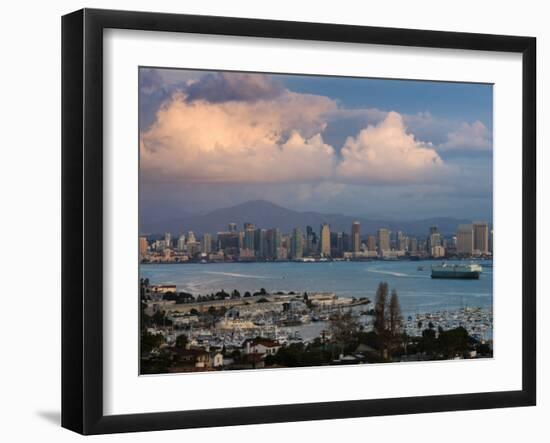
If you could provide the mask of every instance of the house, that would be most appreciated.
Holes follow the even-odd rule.
[[[224,358],[222,353],[220,352],[216,352],[211,356],[212,362],[212,367],[216,368],[223,367],[224,365]]]
[[[243,352],[245,355],[252,354],[260,354],[264,356],[269,355],[275,355],[282,346],[276,341],[268,339],[260,338],[255,339],[247,339],[243,344]]]
[[[177,348],[176,353],[180,362],[185,365],[192,366],[199,368],[208,368],[212,366],[212,359],[211,354],[202,348],[197,348],[185,349]]]

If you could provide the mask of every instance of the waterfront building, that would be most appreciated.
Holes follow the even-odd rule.
[[[291,250],[291,258],[294,259],[302,258],[303,254],[303,241],[302,234],[300,228],[294,228],[290,242]]]
[[[367,247],[368,251],[375,251],[377,250],[376,245],[376,237],[373,235],[368,235],[367,238]]]
[[[206,254],[209,254],[212,250],[212,235],[209,233],[205,233],[203,236],[201,243],[201,251]]]
[[[139,239],[139,249],[140,257],[143,258],[147,255],[148,249],[148,242],[146,237],[142,236]]]
[[[427,251],[431,256],[432,254],[432,249],[439,246],[442,246],[442,240],[441,235],[438,230],[437,226],[431,226],[429,231],[429,235],[427,239]]]
[[[167,248],[171,248],[171,234],[170,232],[166,232],[164,235],[164,247]]]
[[[469,256],[473,254],[474,247],[473,236],[473,228],[472,224],[460,224],[456,235],[457,239],[457,255]]]
[[[330,238],[330,226],[326,223],[322,223],[320,231],[320,254],[325,257],[329,257],[331,255]]]
[[[197,241],[196,238],[196,237],[193,231],[189,231],[188,234],[187,242],[190,243],[195,243]]]
[[[181,234],[178,239],[177,243],[177,247],[178,251],[183,252],[185,249],[186,238],[184,234]]]
[[[224,251],[226,255],[238,255],[239,245],[239,235],[235,232],[217,232],[217,238],[218,248]]]
[[[246,250],[247,249],[254,251],[255,249],[255,229],[254,225],[249,223],[245,223],[244,237],[243,246]]]
[[[266,235],[266,245],[265,258],[270,258],[274,259],[278,258],[278,250],[281,246],[281,234],[279,228],[275,228],[267,230]]]
[[[378,248],[380,255],[383,255],[383,252],[391,250],[390,245],[390,232],[388,229],[384,228],[380,228],[377,232],[378,240]]]
[[[194,257],[197,253],[201,252],[201,243],[196,241],[194,242],[190,242],[188,241],[186,246],[189,257]]]
[[[330,233],[331,243],[331,256],[334,257],[342,257],[343,255],[344,250],[343,243],[343,233],[341,232],[332,232]]]
[[[396,248],[399,250],[407,251],[408,249],[408,239],[406,235],[401,231],[397,231],[396,240]]]
[[[445,256],[445,248],[442,246],[438,245],[432,247],[430,253],[432,257],[436,258],[440,258]]]
[[[361,248],[360,231],[360,224],[358,221],[354,221],[352,225],[351,232],[352,252],[359,252]]]
[[[493,229],[490,230],[489,241],[489,251],[492,255],[493,253],[493,247],[494,243],[493,234]]]
[[[254,248],[256,257],[261,259],[266,258],[267,244],[266,233],[266,229],[256,229],[254,232]]]
[[[408,247],[408,251],[413,253],[418,251],[418,241],[416,237],[409,237],[408,241],[409,241]]]
[[[484,221],[475,221],[473,224],[473,249],[478,252],[482,254],[488,254],[489,250],[489,232],[488,223]]]
[[[315,232],[311,226],[307,226],[306,229],[306,249],[305,254],[308,255],[312,255],[316,254],[317,250],[317,237]]]

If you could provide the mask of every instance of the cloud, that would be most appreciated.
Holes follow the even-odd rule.
[[[415,183],[431,183],[451,173],[454,169],[443,162],[432,143],[420,141],[407,128],[409,120],[417,125],[430,124],[435,120],[430,113],[417,114],[414,118],[394,112],[388,112],[373,108],[349,109],[339,107],[336,101],[324,96],[291,92],[268,75],[239,73],[206,73],[196,79],[187,79],[169,84],[153,71],[144,71],[140,76],[141,101],[157,103],[155,114],[146,118],[152,122],[141,126],[140,141],[141,177],[150,181],[170,181],[182,183],[289,183],[304,184],[301,194],[336,195],[349,183],[361,184],[382,183],[392,184]],[[462,125],[460,134],[477,129],[477,122],[471,127]],[[449,134],[449,141],[458,139],[458,132]]]
[[[270,76],[264,74],[244,73],[230,73],[223,72],[219,73],[210,73],[203,76],[197,81],[189,85],[186,91],[189,101],[204,99],[212,103],[216,103],[230,101],[252,101],[273,99],[285,93],[286,91],[281,82],[276,81]]]
[[[371,125],[360,131],[356,137],[348,137],[341,151],[342,160],[337,168],[337,174],[341,179],[361,183],[397,183],[430,181],[450,171],[431,144],[416,140],[413,134],[407,133],[402,115],[396,112],[389,112],[383,121],[375,126]]]
[[[438,146],[440,150],[488,150],[492,149],[492,133],[481,121],[476,121],[471,124],[464,122],[455,130],[448,133],[447,137],[447,141]]]
[[[333,174],[335,156],[333,148],[324,142],[321,133],[326,123],[322,115],[337,106],[333,101],[324,97],[286,92],[274,99],[250,101],[233,101],[214,103],[204,100],[189,101],[184,92],[178,92],[157,111],[155,124],[141,134],[140,141],[142,173],[149,178],[166,179],[190,182],[228,182],[232,183],[277,182],[309,182],[329,177]]]

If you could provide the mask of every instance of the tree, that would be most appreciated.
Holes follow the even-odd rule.
[[[332,317],[330,326],[332,338],[336,342],[345,346],[350,344],[354,344],[357,340],[357,334],[360,329],[360,325],[350,312]]]
[[[399,345],[401,341],[402,323],[402,317],[400,305],[398,298],[397,291],[393,288],[391,296],[389,307],[389,338],[388,342],[390,355],[393,350]]]
[[[237,299],[241,298],[241,296],[240,292],[236,289],[234,289],[231,294],[231,299]]]
[[[177,348],[185,348],[188,342],[188,339],[186,335],[184,334],[177,336],[175,344]]]
[[[380,282],[376,292],[376,298],[374,312],[375,317],[374,322],[374,330],[377,334],[380,342],[379,347],[382,358],[384,358],[387,351],[386,347],[388,335],[387,324],[388,315],[387,310],[388,284],[385,282]]]

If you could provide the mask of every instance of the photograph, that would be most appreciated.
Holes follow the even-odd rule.
[[[205,70],[142,66],[138,67],[139,170],[139,238],[136,245],[139,270],[140,338],[139,371],[141,375],[392,363],[493,358],[493,84],[479,83]]]

